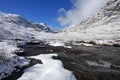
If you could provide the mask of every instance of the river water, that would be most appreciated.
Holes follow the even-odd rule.
[[[32,56],[42,54],[49,54],[53,53],[58,54],[60,55],[57,57],[53,57],[54,59],[58,59],[62,61],[64,65],[65,68],[73,72],[78,80],[120,80],[120,47],[104,46],[93,46],[89,47],[83,46],[77,46],[70,44],[68,45],[73,47],[71,48],[57,47],[53,47],[48,45],[42,44],[28,44],[28,45],[21,47],[25,50],[25,54],[23,56],[27,57],[28,56]],[[10,78],[4,80],[15,80],[23,74],[21,70],[19,73],[18,71],[18,76],[15,78],[12,77]],[[33,65],[37,63],[38,62],[33,60],[30,65]]]

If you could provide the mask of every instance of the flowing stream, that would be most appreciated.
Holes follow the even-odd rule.
[[[54,53],[60,55],[57,57],[53,57],[54,59],[58,59],[62,61],[64,65],[65,68],[73,72],[78,80],[120,80],[120,47],[104,46],[92,46],[88,47],[84,46],[77,46],[70,44],[67,45],[72,46],[72,48],[56,47],[54,47],[40,43],[41,44],[27,44],[27,45],[22,47],[25,51],[24,57],[33,56],[41,54],[49,54]],[[9,77],[2,80],[17,80],[23,73],[22,68],[19,72],[15,73]],[[29,67],[37,63],[39,63],[41,62],[33,59],[32,58],[30,65],[27,67]]]

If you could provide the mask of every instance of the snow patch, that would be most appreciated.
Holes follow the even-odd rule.
[[[42,54],[37,56],[33,56],[30,58],[33,58],[41,60],[43,63],[44,64],[37,64],[29,68],[24,70],[24,75],[23,73],[22,77],[21,77],[17,80],[77,80],[71,71],[69,71],[63,68],[63,65],[61,61],[60,60],[56,60],[52,59],[52,56],[57,56],[57,54]]]

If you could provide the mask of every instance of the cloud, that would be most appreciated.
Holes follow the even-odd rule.
[[[88,17],[96,12],[108,2],[108,0],[73,0],[71,1],[73,5],[72,9],[67,10],[67,12],[64,8],[60,8],[58,11],[59,13],[59,17],[56,19],[60,22],[61,26],[71,25],[75,25],[78,24],[82,21],[88,18]]]

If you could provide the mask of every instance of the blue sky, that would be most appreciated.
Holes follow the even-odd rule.
[[[22,16],[31,21],[38,22],[44,22],[51,26],[60,28],[60,24],[56,21],[57,17],[59,16],[58,11],[60,8],[70,9],[71,5],[72,7],[72,2],[71,4],[70,0],[0,0],[0,11],[7,13],[11,13],[18,14]]]

